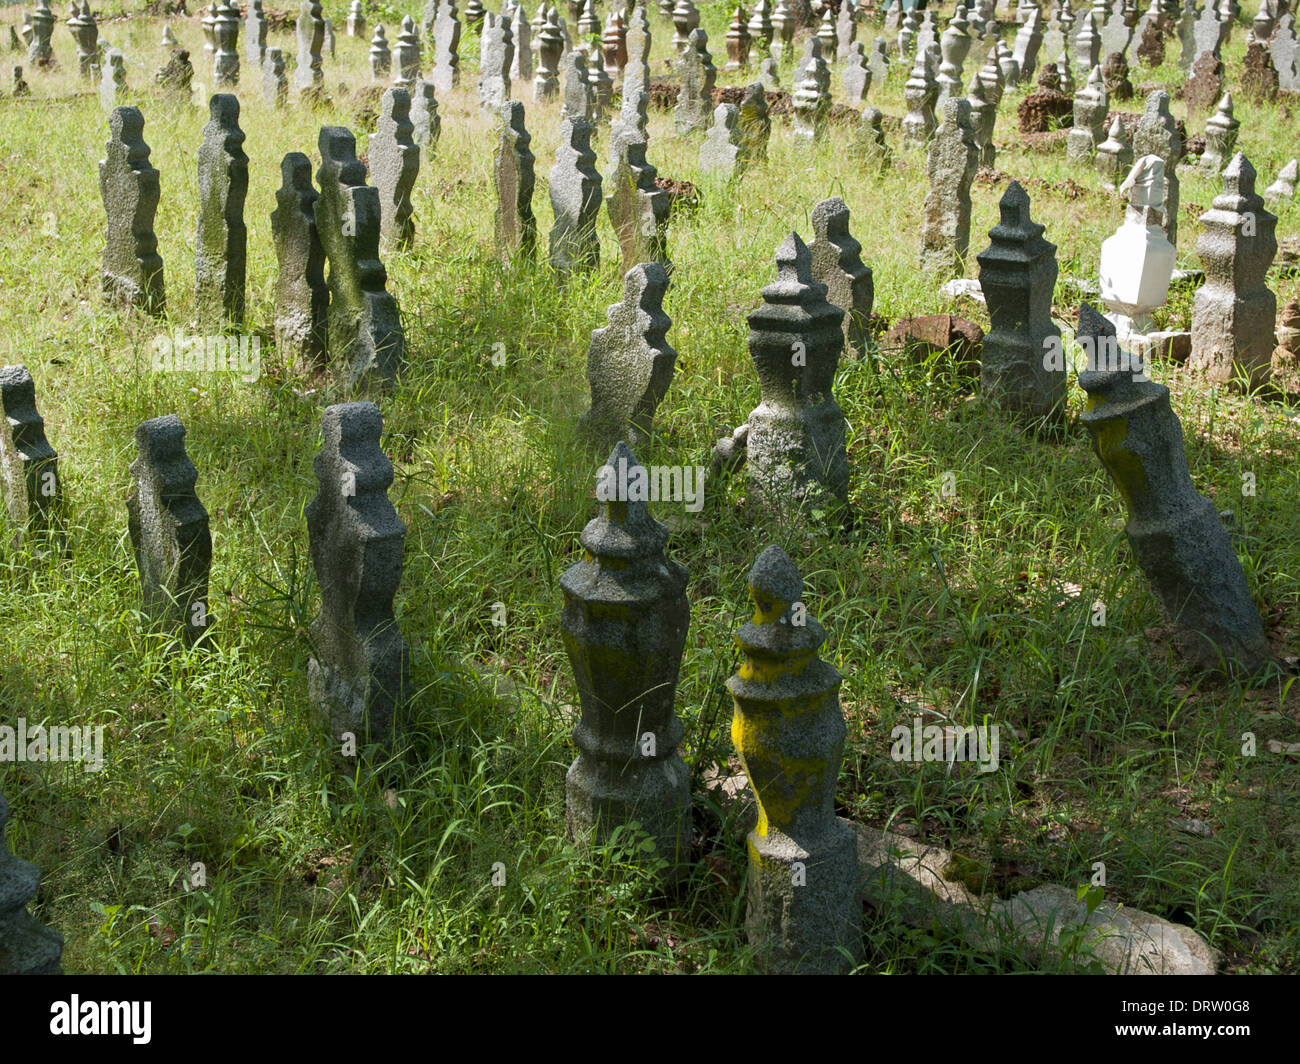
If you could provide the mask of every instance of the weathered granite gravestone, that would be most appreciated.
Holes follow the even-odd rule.
[[[371,378],[387,384],[395,381],[404,358],[404,338],[397,302],[386,290],[387,273],[379,257],[381,210],[378,190],[365,184],[366,167],[357,159],[353,134],[344,127],[322,127],[318,142],[322,162],[316,178],[320,191],[315,207],[317,230],[329,263],[330,307],[328,333],[331,355],[345,363],[345,384],[351,388]]]
[[[214,25],[214,39],[215,43],[213,75],[215,86],[234,86],[238,84],[240,65],[237,43],[239,24],[239,12],[237,4],[230,3],[218,7],[218,13]]]
[[[854,158],[866,169],[878,172],[892,167],[892,152],[885,141],[883,129],[883,114],[878,108],[867,107],[862,110],[855,126],[851,151]]]
[[[452,92],[459,85],[459,47],[462,29],[455,0],[442,0],[438,10],[434,28],[435,52],[435,63],[432,80],[437,90],[444,94]]]
[[[304,103],[313,103],[322,99],[324,93],[323,58],[321,53],[324,39],[324,22],[320,0],[302,0],[296,27],[298,49],[297,68],[294,75],[293,86],[295,98]]]
[[[674,127],[679,136],[707,130],[712,109],[712,94],[716,79],[716,72],[707,48],[707,35],[703,29],[691,30],[687,47],[678,60],[677,68],[681,84],[681,90],[674,113]]]
[[[1293,158],[1282,168],[1276,181],[1267,187],[1263,195],[1264,201],[1269,204],[1282,202],[1294,198],[1296,181],[1300,178],[1300,160]]]
[[[751,161],[766,159],[771,127],[771,121],[763,84],[759,81],[746,86],[739,110],[738,126],[745,149]]]
[[[759,380],[762,402],[748,417],[747,472],[750,488],[762,505],[788,518],[803,510],[836,509],[847,502],[849,472],[845,444],[846,429],[843,414],[834,397],[832,386],[844,340],[842,321],[845,312],[827,302],[825,288],[813,280],[811,253],[793,231],[776,253],[778,276],[776,282],[762,289],[764,304],[749,314],[749,349]]]
[[[354,38],[360,38],[364,40],[367,24],[362,5],[362,0],[351,0],[349,11],[345,24],[347,35]],[[253,0],[260,5],[261,0]]]
[[[743,7],[736,5],[725,36],[725,46],[728,59],[723,69],[729,72],[739,71],[748,67],[751,39],[746,25]]]
[[[393,85],[409,89],[420,76],[421,64],[421,46],[414,21],[409,15],[403,18],[399,26],[399,32],[392,50]]]
[[[977,166],[993,168],[996,161],[996,150],[993,138],[993,134],[997,111],[996,105],[988,99],[986,87],[980,77],[976,76],[971,79],[967,100],[971,109],[971,124],[977,150]]]
[[[1133,148],[1136,159],[1150,154],[1160,157],[1165,164],[1165,217],[1163,228],[1170,243],[1177,245],[1177,220],[1179,201],[1179,182],[1175,171],[1183,153],[1183,142],[1169,109],[1169,95],[1162,90],[1156,90],[1148,95],[1143,116],[1134,135]]]
[[[1013,55],[1019,66],[1021,82],[1029,83],[1037,70],[1038,59],[1043,40],[1041,28],[1041,11],[1035,6],[1031,11],[1029,16],[1016,33],[1013,49]]]
[[[750,162],[739,128],[740,111],[735,105],[722,103],[714,110],[714,121],[707,133],[700,150],[700,170],[728,181],[741,177]]]
[[[1096,164],[1103,186],[1110,191],[1115,189],[1134,162],[1133,149],[1125,135],[1122,122],[1117,115],[1111,124],[1107,138],[1097,147]]]
[[[38,70],[49,69],[55,65],[51,43],[55,19],[49,7],[49,0],[37,0],[37,9],[31,16],[32,36],[28,51],[28,62]]]
[[[11,69],[11,89],[12,95],[16,98],[24,97],[30,95],[30,88],[23,75],[23,67],[20,65],[13,65]]]
[[[207,633],[211,619],[208,603],[208,583],[212,552],[207,513],[194,491],[198,473],[185,451],[185,428],[177,416],[169,415],[143,422],[136,430],[138,456],[129,468],[134,481],[127,501],[129,530],[142,592],[142,611],[150,628],[179,636],[190,646]]]
[[[1205,148],[1200,158],[1199,164],[1201,168],[1217,174],[1232,155],[1241,123],[1235,119],[1231,93],[1225,93],[1219,103],[1215,113],[1207,122],[1205,134]]]
[[[926,200],[922,228],[922,267],[961,274],[969,242],[971,201],[970,190],[978,165],[978,152],[971,123],[970,102],[965,99],[950,99],[944,104],[943,119],[931,144],[927,160],[927,171],[930,187]]]
[[[97,62],[98,25],[90,9],[89,0],[83,0],[80,6],[73,0],[67,24],[76,42],[79,74],[84,80],[93,78],[92,68]]]
[[[538,56],[537,69],[533,82],[533,101],[538,102],[552,98],[559,93],[560,87],[558,75],[559,63],[564,44],[554,7],[545,10],[546,20],[534,38],[538,46]]]
[[[373,183],[379,193],[381,212],[381,244],[390,248],[405,250],[414,245],[415,231],[411,194],[420,169],[420,150],[413,140],[413,125],[410,120],[411,99],[407,89],[395,86],[384,93],[376,130],[369,138],[369,166]]]
[[[102,70],[99,90],[101,105],[105,111],[110,111],[121,105],[126,96],[126,81],[125,58],[122,52],[114,48],[109,48],[104,56],[105,62]]]
[[[160,196],[159,173],[149,162],[149,148],[143,138],[144,117],[137,107],[119,107],[112,112],[109,122],[110,132],[105,155],[99,166],[101,196],[105,207],[107,222],[102,278],[105,300],[113,305],[140,308],[151,314],[161,314],[166,306],[163,265],[153,227]]]
[[[421,79],[416,81],[411,93],[410,119],[413,127],[412,140],[420,148],[422,159],[430,159],[440,137],[441,123],[434,85],[429,81]]]
[[[549,235],[549,259],[552,266],[561,276],[577,271],[596,268],[599,264],[599,240],[596,229],[602,193],[601,176],[594,166],[596,157],[590,146],[593,125],[585,117],[565,118],[562,124],[555,165],[549,174],[549,190],[555,221]]]
[[[937,124],[934,107],[938,94],[938,87],[932,76],[924,56],[919,54],[902,93],[908,109],[901,123],[903,146],[907,148],[918,148],[926,145],[935,131]]]
[[[594,96],[589,79],[585,58],[581,51],[573,49],[564,58],[564,93],[561,118],[581,118],[592,120],[595,106]]]
[[[1102,58],[1114,53],[1121,54],[1126,53],[1134,36],[1134,30],[1128,22],[1118,3],[1116,3],[1103,23],[1098,27],[1101,47],[1100,51]]]
[[[485,12],[480,47],[480,76],[478,87],[480,106],[493,113],[499,112],[503,104],[510,98],[511,86],[510,69],[515,50],[514,40],[509,19],[503,15],[499,17]]]
[[[1269,43],[1269,49],[1274,67],[1278,76],[1280,90],[1294,92],[1300,91],[1300,50],[1294,25],[1294,17],[1290,12],[1280,17],[1273,36]]]
[[[840,673],[817,656],[827,632],[805,607],[803,578],[789,556],[778,546],[769,546],[758,558],[748,577],[754,617],[737,631],[734,641],[746,660],[726,684],[735,704],[731,736],[758,805],[758,826],[748,834],[747,935],[761,969],[772,974],[832,974],[848,970],[860,959],[862,950],[860,878],[854,832],[835,815],[835,790],[847,731],[839,701]]]
[[[281,49],[277,47],[268,47],[262,65],[262,91],[265,102],[276,109],[282,108],[288,100],[288,81],[285,71],[285,64]]]
[[[1188,369],[1203,372],[1215,383],[1228,383],[1239,368],[1249,376],[1252,386],[1267,380],[1275,341],[1276,296],[1267,286],[1266,274],[1277,252],[1276,217],[1265,208],[1263,199],[1255,191],[1256,172],[1244,155],[1238,151],[1223,172],[1223,191],[1200,218],[1203,229],[1195,249],[1205,271],[1206,283],[1197,290],[1193,301],[1191,325],[1192,346]]]
[[[652,37],[646,10],[646,0],[642,0],[628,15],[626,36],[627,62],[623,72],[623,95],[625,101],[641,92],[649,92],[650,79],[649,56],[652,43]]]
[[[843,327],[846,351],[853,353],[852,357],[860,358],[867,352],[868,328],[874,301],[874,289],[872,271],[860,261],[861,245],[849,232],[850,210],[841,198],[834,198],[818,202],[811,215],[815,239],[809,246],[813,279],[826,287],[828,302],[844,311]]]
[[[369,56],[372,80],[380,80],[388,76],[391,70],[391,52],[386,37],[386,33],[383,24],[377,24],[370,45]]]
[[[691,838],[690,772],[677,752],[684,728],[674,712],[674,696],[690,615],[685,589],[687,569],[664,556],[668,530],[651,516],[647,503],[649,474],[625,442],[618,442],[602,470],[597,491],[604,504],[602,513],[588,524],[580,537],[585,557],[563,573],[560,582],[565,601],[561,624],[565,645],[579,691],[582,717],[573,734],[580,753],[566,775],[566,821],[569,838],[605,840],[618,828],[637,821],[651,838],[654,856],[668,864],[668,878],[674,878],[689,859]],[[602,492],[601,485],[613,481],[628,488],[625,493]]]
[[[1091,12],[1085,12],[1079,19],[1079,27],[1072,42],[1072,50],[1066,54],[1071,54],[1074,70],[1080,76],[1086,76],[1091,69],[1099,64],[1102,58],[1101,47],[1101,39],[1097,31],[1094,18]]]
[[[502,110],[502,119],[494,160],[493,175],[496,194],[495,230],[497,251],[504,261],[519,253],[531,259],[535,250],[537,226],[532,207],[532,199],[535,185],[534,156],[529,147],[531,138],[525,127],[524,104],[519,101],[507,101]]]
[[[308,664],[308,692],[313,711],[323,720],[335,742],[343,743],[350,732],[358,749],[371,742],[388,749],[397,735],[411,692],[409,651],[394,617],[393,600],[401,580],[405,526],[386,494],[393,479],[393,466],[380,447],[382,424],[379,410],[372,402],[353,402],[327,407],[322,413],[322,445],[314,463],[319,492],[305,509],[313,565],[321,593],[321,610],[310,626],[313,655]]]
[[[980,287],[986,299],[991,325],[982,343],[980,381],[983,398],[1016,414],[1032,417],[1058,418],[1064,414],[1067,382],[1060,331],[1051,319],[1052,294],[1058,271],[1054,245],[1043,239],[1044,227],[1031,220],[1029,197],[1017,182],[1012,181],[1000,201],[1000,222],[988,233],[993,244],[977,256]],[[1053,349],[1061,354],[1060,365],[1048,367],[1048,352]]]
[[[877,36],[872,43],[871,50],[867,56],[867,62],[874,83],[880,86],[884,85],[888,76],[889,60],[887,54],[886,43],[883,38]]]
[[[37,921],[27,910],[27,906],[36,895],[42,874],[37,867],[10,854],[5,836],[10,807],[4,796],[0,794],[0,975],[62,975],[61,963],[64,940],[62,935]]]
[[[248,158],[243,149],[245,135],[239,125],[239,101],[234,94],[215,94],[209,102],[210,119],[203,129],[203,141],[198,152],[199,215],[196,240],[196,311],[200,327],[216,333],[244,321],[247,239],[243,213],[248,184]]]
[[[1129,78],[1129,66],[1123,54],[1118,52],[1112,52],[1106,56],[1101,68],[1103,83],[1109,97],[1118,102],[1126,102],[1132,99],[1134,94],[1133,86]]]
[[[866,63],[866,56],[861,42],[854,42],[846,55],[842,57],[843,68],[842,75],[842,88],[846,103],[850,105],[860,104],[866,97],[871,83],[871,72]],[[842,10],[848,10],[847,3]]]
[[[522,3],[517,3],[512,7],[511,27],[514,44],[514,53],[509,72],[512,80],[527,84],[533,75],[531,50],[532,44],[530,23]]]
[[[666,231],[671,205],[669,193],[656,185],[657,170],[646,160],[647,140],[629,130],[621,136],[611,138],[612,164],[605,186],[609,189],[605,199],[610,222],[620,245],[625,273],[640,263],[658,262],[671,271],[666,244]]]
[[[1169,389],[1125,368],[1111,324],[1085,303],[1080,312],[1077,336],[1092,356],[1091,368],[1079,374],[1079,383],[1089,395],[1088,407],[1079,418],[1092,437],[1096,453],[1118,487],[1128,512],[1127,538],[1164,617],[1175,627],[1175,644],[1194,664],[1208,669],[1257,674],[1276,665],[1241,566],[1214,504],[1195,490],[1187,467],[1182,426],[1171,408]]]
[[[1092,164],[1097,146],[1105,139],[1105,121],[1109,111],[1109,97],[1105,88],[1100,67],[1095,65],[1090,71],[1086,85],[1075,94],[1073,105],[1073,124],[1067,137],[1066,152],[1067,161],[1076,165]]]
[[[270,217],[279,270],[276,288],[275,311],[275,333],[278,348],[287,365],[322,370],[327,364],[327,325],[329,290],[324,279],[325,255],[315,223],[315,205],[318,195],[312,183],[310,159],[303,153],[290,152],[281,160],[282,184],[276,195],[277,206]]]
[[[599,450],[625,439],[637,447],[646,442],[652,430],[654,413],[670,386],[677,355],[665,338],[672,321],[662,308],[669,281],[668,271],[658,262],[646,262],[632,267],[626,274],[623,301],[608,308],[608,325],[593,332],[587,354],[587,373],[592,403],[579,422],[583,437]]]
[[[0,469],[11,533],[11,547],[17,551],[26,541],[39,554],[50,544],[61,550],[59,531],[62,497],[57,470],[57,455],[46,438],[43,420],[36,407],[34,381],[24,365],[0,367]]]

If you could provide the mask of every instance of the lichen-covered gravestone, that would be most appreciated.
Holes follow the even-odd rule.
[[[617,829],[638,822],[653,842],[654,856],[665,861],[672,879],[689,859],[691,836],[690,772],[677,752],[684,728],[674,712],[674,698],[690,613],[686,592],[687,569],[664,556],[668,530],[651,516],[648,506],[650,475],[625,442],[618,442],[601,471],[597,491],[604,511],[587,525],[580,537],[585,556],[560,577],[565,603],[562,619],[563,638],[578,688],[582,717],[573,734],[580,753],[566,775],[566,818],[569,837],[605,840]]]
[[[700,169],[728,182],[742,176],[750,161],[739,128],[739,110],[735,105],[723,103],[718,105],[714,112],[714,120],[707,133],[700,150]]]
[[[1013,180],[1000,200],[1000,223],[990,230],[991,246],[977,256],[980,286],[987,302],[991,326],[981,345],[980,391],[986,399],[1011,412],[1030,417],[1060,418],[1064,412],[1068,384],[1060,331],[1051,319],[1051,302],[1058,271],[1054,245],[1043,239],[1044,227],[1031,220],[1029,198],[1021,186]],[[1059,364],[1048,357],[1055,351]]]
[[[587,354],[587,376],[591,393],[591,407],[581,418],[580,429],[599,451],[621,439],[639,447],[651,431],[655,410],[665,395],[672,379],[677,354],[665,338],[672,321],[662,308],[669,280],[667,270],[659,263],[649,262],[634,266],[626,275],[624,300],[608,308],[608,325],[593,332]]]
[[[229,325],[240,326],[244,322],[247,240],[243,213],[248,184],[248,158],[242,147],[246,136],[239,125],[239,100],[234,94],[214,94],[209,103],[210,119],[203,129],[203,140],[198,153],[199,215],[196,242],[196,310],[201,328],[219,332]]]
[[[379,193],[381,209],[381,241],[385,247],[401,250],[409,249],[414,243],[415,233],[411,195],[420,169],[420,150],[413,140],[413,125],[410,119],[411,100],[406,88],[392,87],[383,94],[376,131],[369,138],[369,165],[374,184]]]
[[[1127,535],[1135,556],[1165,618],[1175,627],[1175,643],[1196,666],[1233,673],[1259,674],[1276,665],[1239,560],[1213,503],[1195,490],[1188,469],[1181,423],[1171,408],[1169,389],[1125,368],[1116,347],[1114,327],[1085,302],[1080,312],[1077,336],[1091,351],[1092,366],[1078,377],[1090,400],[1080,419],[1093,439],[1095,450],[1120,492],[1128,512]]]
[[[319,238],[315,221],[315,204],[319,196],[312,183],[310,161],[304,153],[290,152],[282,160],[282,184],[276,195],[277,207],[271,214],[271,225],[279,269],[276,288],[275,331],[278,348],[287,365],[307,369],[324,369],[326,364],[329,291],[324,279],[325,254]]]
[[[666,229],[672,202],[668,193],[656,185],[657,170],[646,159],[647,140],[635,131],[625,130],[621,136],[612,136],[613,164],[603,186],[609,189],[605,202],[611,225],[620,244],[625,272],[640,263],[656,261],[671,269],[666,243]]]
[[[564,58],[564,96],[561,118],[579,117],[592,119],[595,111],[595,99],[585,58],[580,50],[573,49]]]
[[[4,796],[0,794],[0,975],[58,975],[62,973],[61,963],[64,940],[62,935],[37,921],[27,910],[27,905],[36,895],[42,875],[37,867],[10,854],[5,837],[10,808]]]
[[[518,252],[531,259],[535,251],[537,227],[532,208],[532,199],[535,185],[534,156],[529,147],[531,138],[525,127],[524,104],[519,101],[507,101],[501,112],[502,120],[494,159],[493,174],[496,196],[495,229],[498,254],[506,261]]]
[[[1144,113],[1135,132],[1133,146],[1135,158],[1139,159],[1147,155],[1156,155],[1164,162],[1165,172],[1164,231],[1168,241],[1176,246],[1180,186],[1175,170],[1183,155],[1183,142],[1169,109],[1169,95],[1162,90],[1156,90],[1147,95]]]
[[[1226,160],[1232,157],[1241,122],[1235,119],[1233,101],[1230,93],[1225,93],[1218,105],[1215,114],[1207,121],[1205,133],[1205,147],[1200,158],[1199,167],[1217,175],[1224,166]]]
[[[850,210],[841,198],[832,198],[818,203],[811,214],[815,240],[809,245],[813,279],[826,286],[828,301],[845,312],[843,327],[847,351],[853,352],[853,357],[861,358],[867,351],[868,328],[874,301],[873,272],[861,262],[861,244],[849,232]]]
[[[748,417],[747,473],[753,493],[763,504],[782,516],[793,516],[803,510],[834,509],[847,502],[849,476],[844,415],[834,398],[832,386],[844,340],[842,321],[845,312],[826,301],[826,288],[813,279],[811,255],[798,235],[792,232],[776,253],[778,280],[762,290],[764,304],[749,314],[749,350],[760,382],[761,403]]]
[[[690,32],[688,47],[683,51],[677,66],[682,89],[674,113],[674,127],[679,136],[707,130],[712,109],[712,94],[716,78],[716,71],[707,48],[708,34],[702,29],[695,29]]]
[[[365,184],[365,166],[356,158],[355,139],[350,131],[342,127],[323,127],[318,141],[322,162],[316,178],[321,192],[315,206],[317,229],[329,263],[330,310],[328,331],[331,355],[345,363],[345,381],[350,388],[369,378],[389,385],[396,379],[404,359],[404,338],[397,302],[386,290],[387,273],[379,257],[381,210],[378,190]]]
[[[144,421],[136,430],[138,456],[129,468],[134,481],[127,501],[129,530],[142,592],[142,612],[150,629],[180,636],[188,646],[207,634],[211,620],[208,604],[208,586],[212,549],[207,512],[194,491],[198,473],[185,451],[186,429],[175,414]]]
[[[1204,228],[1195,247],[1207,279],[1194,296],[1191,319],[1191,352],[1187,368],[1205,373],[1210,381],[1226,384],[1239,369],[1248,375],[1253,387],[1265,382],[1269,375],[1273,350],[1276,297],[1267,284],[1267,272],[1277,252],[1276,229],[1277,217],[1266,209],[1263,200],[1255,191],[1256,172],[1244,155],[1238,151],[1223,172],[1223,190],[1199,219]]]
[[[293,82],[295,96],[302,102],[313,103],[322,99],[324,92],[323,60],[321,52],[324,39],[324,22],[320,0],[302,0],[296,29],[298,49],[298,63]]]
[[[40,552],[58,538],[62,498],[57,469],[57,455],[46,438],[43,420],[36,407],[34,380],[23,365],[0,367],[0,466],[13,548],[18,549],[25,541]]]
[[[107,219],[102,277],[104,297],[112,305],[140,308],[151,314],[161,314],[165,307],[164,271],[153,226],[160,196],[159,173],[149,162],[150,149],[143,138],[144,118],[137,107],[119,107],[113,111],[109,121],[110,134],[99,169],[101,194]]]
[[[386,493],[393,480],[393,466],[380,447],[382,423],[379,410],[372,402],[354,402],[327,407],[322,414],[322,445],[314,464],[319,491],[305,510],[313,565],[321,592],[321,610],[310,626],[313,655],[308,664],[308,688],[311,705],[336,742],[346,745],[349,732],[354,738],[356,751],[371,742],[390,748],[411,692],[409,650],[394,617],[393,600],[401,580],[405,527]]]
[[[803,580],[797,568],[781,547],[769,546],[759,557],[747,577],[755,615],[734,636],[745,662],[726,683],[735,707],[730,735],[758,804],[757,826],[748,834],[747,935],[761,969],[772,974],[835,974],[851,968],[862,956],[860,881],[854,832],[835,813],[835,792],[847,730],[839,701],[840,673],[817,656],[827,634],[803,603]]]
[[[515,49],[513,34],[509,19],[504,13],[498,17],[487,12],[484,20],[480,48],[480,76],[478,87],[480,107],[495,114],[510,97],[511,89],[510,68]]]
[[[589,120],[580,117],[564,119],[554,165],[549,176],[549,192],[553,209],[554,223],[549,236],[549,259],[553,268],[563,276],[571,272],[597,268],[599,264],[599,239],[595,230],[602,198],[602,180],[594,165],[596,157],[590,146],[593,127]]]
[[[923,222],[921,259],[923,268],[962,274],[969,243],[971,204],[970,190],[978,165],[978,152],[971,123],[970,102],[965,99],[950,99],[944,104],[943,121],[936,132],[928,154],[927,166],[930,188],[925,201]]]

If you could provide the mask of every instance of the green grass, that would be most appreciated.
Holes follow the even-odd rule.
[[[576,536],[594,511],[595,457],[576,443],[576,418],[586,406],[585,344],[623,292],[615,239],[602,213],[600,271],[560,287],[545,266],[500,266],[492,249],[491,129],[476,111],[477,38],[464,33],[461,91],[440,101],[443,138],[416,183],[414,251],[385,259],[405,320],[408,364],[396,394],[380,400],[395,479],[390,495],[408,529],[398,616],[411,647],[416,690],[409,744],[375,775],[343,774],[307,715],[307,627],[319,606],[302,510],[314,494],[320,408],[346,395],[268,364],[262,381],[148,371],[153,335],[191,322],[197,194],[195,156],[207,107],[166,108],[150,89],[163,61],[160,20],[101,21],[101,35],[125,51],[163,193],[156,224],[169,292],[166,324],[105,311],[98,296],[103,217],[96,175],[108,127],[96,96],[77,82],[71,34],[55,27],[59,74],[27,73],[34,100],[0,99],[0,222],[0,358],[30,368],[69,504],[72,557],[42,566],[6,548],[0,556],[0,710],[6,719],[106,725],[106,770],[24,763],[0,767],[0,787],[13,803],[9,845],[46,872],[35,912],[66,935],[65,968],[83,972],[750,971],[743,929],[745,849],[701,782],[708,767],[729,762],[731,635],[746,614],[745,574],[764,545],[780,541],[804,572],[810,609],[829,629],[823,655],[840,669],[849,734],[838,798],[842,814],[922,835],[1021,875],[1075,885],[1106,864],[1106,897],[1193,925],[1240,971],[1300,971],[1296,768],[1266,743],[1296,740],[1293,691],[1215,685],[1181,668],[1122,535],[1121,503],[1076,421],[1058,438],[1039,437],[968,401],[973,386],[939,358],[918,365],[888,351],[879,372],[845,361],[835,387],[849,424],[855,532],[841,537],[782,527],[742,504],[743,480],[711,491],[701,515],[658,507],[673,529],[668,553],[689,567],[692,616],[676,703],[695,780],[702,860],[682,888],[664,896],[637,863],[635,837],[592,851],[564,843],[564,785],[577,697],[559,634],[559,574],[580,555]],[[883,177],[857,171],[842,152],[843,130],[809,156],[776,121],[769,156],[731,194],[699,175],[697,142],[676,138],[669,114],[652,115],[649,157],[663,175],[698,182],[704,204],[674,220],[668,241],[676,272],[666,301],[679,362],[643,463],[695,464],[759,402],[744,320],[774,276],[774,251],[792,228],[809,239],[811,207],[831,194],[846,199],[884,317],[950,309],[918,267],[925,160],[905,152]],[[1276,646],[1291,654],[1300,620],[1295,410],[1195,383],[1163,363],[1152,374],[1173,389],[1195,485],[1242,522],[1242,560]],[[178,413],[212,524],[214,649],[166,654],[141,634],[124,504],[139,421]],[[326,64],[331,110],[269,112],[245,68],[242,120],[250,163],[247,318],[269,359],[276,268],[268,221],[285,151],[315,152],[321,124],[356,125],[368,45],[343,34],[346,4],[331,3],[338,55]],[[1096,279],[1098,246],[1121,219],[1121,201],[1055,155],[1021,153],[1013,133],[1016,92],[1006,95],[995,134],[1000,171],[1031,178],[1032,214],[1059,248],[1056,312],[1069,331],[1079,303],[1066,278]],[[987,775],[891,761],[888,731],[923,707],[961,722],[1003,726],[1000,770]],[[942,929],[915,931],[888,907],[867,913],[867,972],[1017,971],[1023,960],[975,954]],[[1267,185],[1297,146],[1284,111],[1237,100],[1240,142]],[[559,111],[520,87],[537,161],[536,209],[544,248]],[[971,262],[996,219],[1002,179],[974,186]],[[171,22],[206,81],[198,18],[194,18]],[[903,64],[870,101],[900,117]],[[1189,173],[1181,202],[1208,208],[1215,182]],[[728,9],[702,10],[719,68]],[[1184,211],[1179,265],[1196,266],[1194,211]],[[1191,295],[1176,290],[1165,321],[1186,328]],[[654,73],[661,74],[670,36],[654,13]],[[1211,822],[1211,839],[1174,830],[1171,817]],[[1230,78],[1240,74],[1244,25],[1226,50]],[[1132,79],[1179,85],[1172,62]],[[1294,233],[1298,207],[1285,206],[1277,232]],[[395,8],[369,14],[395,37]],[[1298,294],[1295,280],[1276,281],[1279,303]],[[1241,496],[1241,472],[1256,473],[1257,495]],[[1258,756],[1242,757],[1243,732],[1256,734]],[[1106,603],[1106,626],[1089,623],[1095,600]],[[207,886],[186,889],[200,863]],[[293,56],[291,34],[269,38]]]

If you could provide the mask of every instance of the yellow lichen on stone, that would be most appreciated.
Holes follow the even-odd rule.
[[[1143,464],[1139,456],[1125,445],[1128,434],[1127,422],[1122,417],[1115,417],[1094,425],[1096,447],[1100,458],[1116,485],[1128,510],[1132,512],[1134,495],[1145,495],[1148,491],[1148,482]],[[1100,401],[1091,396],[1087,405],[1090,412]]]

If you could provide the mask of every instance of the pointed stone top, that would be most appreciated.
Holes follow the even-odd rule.
[[[796,232],[792,231],[776,252],[776,259],[778,270],[777,285],[783,288],[793,285],[806,285],[813,284],[811,255],[807,247]],[[766,299],[768,289],[764,289],[764,296]]]
[[[687,51],[693,51],[697,53],[702,53],[707,50],[708,37],[707,32],[702,28],[698,28],[691,31],[688,40],[690,47]]]
[[[1234,113],[1234,104],[1230,92],[1225,92],[1217,107],[1217,114],[1231,118]]]
[[[649,472],[641,464],[626,441],[620,439],[597,474],[597,497],[604,505],[603,512],[587,524],[579,540],[593,560],[616,559],[626,561],[661,554],[668,537],[668,530],[651,515],[647,502],[642,498],[631,499],[635,494],[649,498]],[[636,488],[639,482],[645,490]]]
[[[999,201],[1000,227],[1020,230],[1032,225],[1029,213],[1030,201],[1026,192],[1019,182],[1012,180]]]
[[[803,590],[803,581],[799,570],[784,550],[776,545],[770,545],[759,555],[748,576],[748,584],[756,609],[754,623],[769,623],[786,615],[793,603],[801,601]]]
[[[968,91],[968,99],[978,105],[983,105],[989,102],[987,90],[983,81],[977,72],[972,76]]]
[[[409,15],[403,16],[400,27],[402,34],[415,34],[415,26],[413,18]]]
[[[1223,173],[1224,187],[1224,194],[1249,198],[1255,196],[1256,171],[1243,152],[1237,151]]]
[[[385,28],[382,23],[376,25],[374,33],[372,37],[372,44],[376,44],[382,42],[386,43],[386,33]]]
[[[1123,123],[1117,115],[1113,120],[1108,131],[1108,140],[1121,144],[1126,144],[1124,134]]]
[[[804,53],[803,59],[822,58],[822,44],[820,39],[814,35],[805,42]],[[924,62],[924,56],[918,55],[918,62]]]
[[[1101,91],[1104,87],[1104,82],[1101,65],[1094,65],[1089,73],[1087,80],[1087,88],[1094,91]]]
[[[1300,160],[1293,158],[1282,168],[1279,174],[1279,179],[1290,182],[1296,182],[1300,177]]]
[[[715,125],[730,131],[736,129],[739,121],[739,110],[734,104],[722,103],[715,108],[713,115]]]

